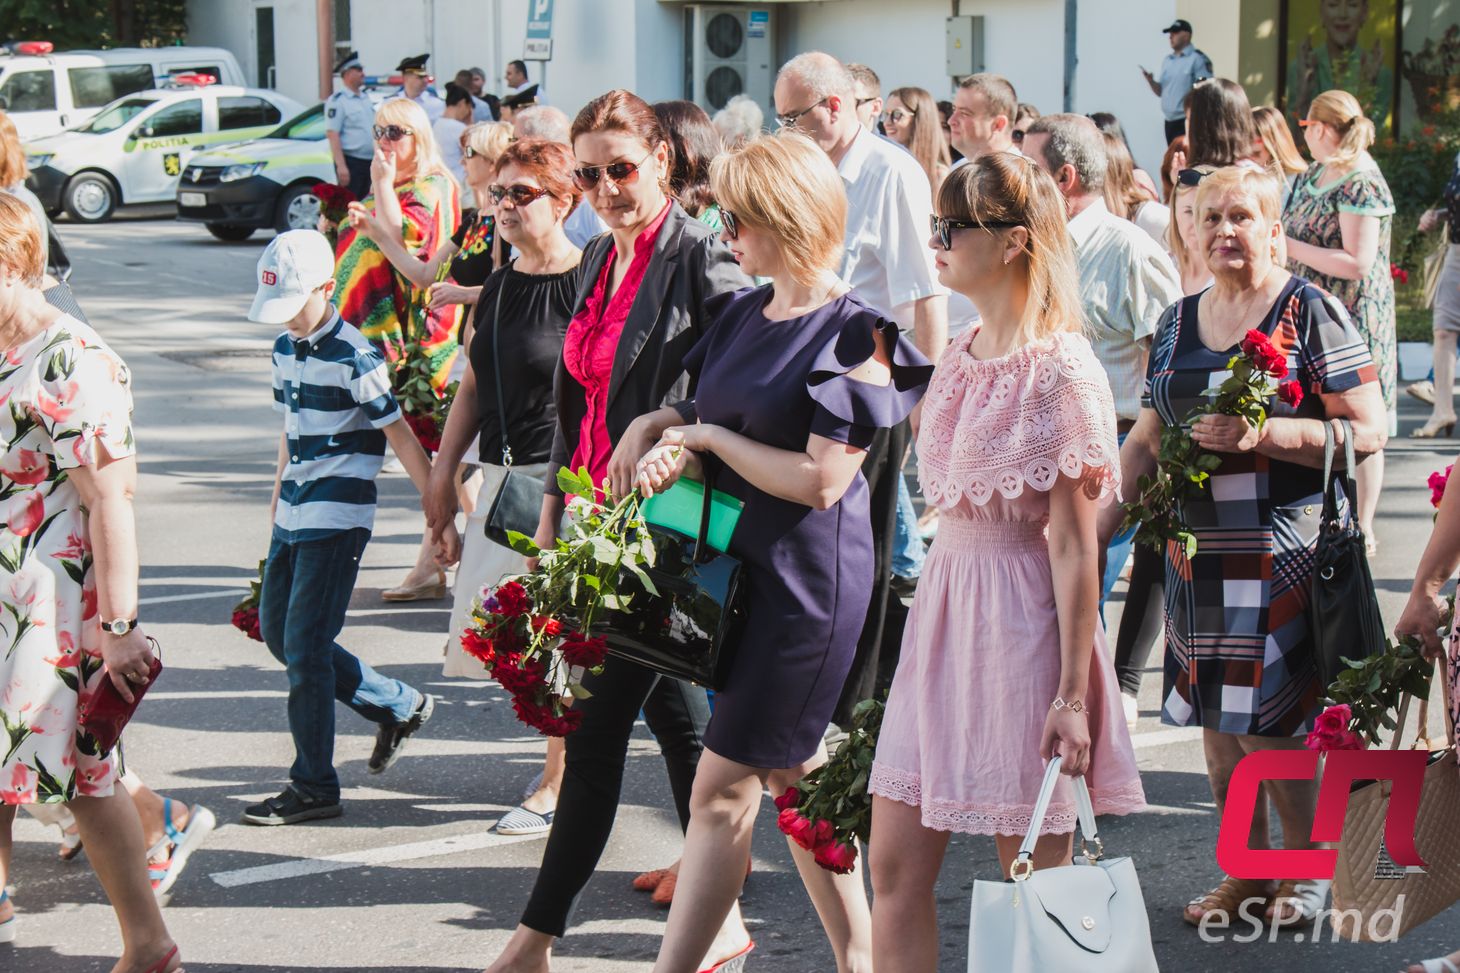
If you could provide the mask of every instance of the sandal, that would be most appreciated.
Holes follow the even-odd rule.
[[[160,899],[169,892],[185,868],[192,853],[203,843],[216,827],[216,819],[212,812],[200,805],[192,805],[187,825],[182,831],[176,828],[172,820],[172,798],[164,798],[163,811],[164,837],[148,851],[149,875],[155,896]]]
[[[1310,881],[1282,880],[1272,898],[1266,916],[1271,925],[1280,929],[1308,923],[1316,919],[1327,903],[1331,880],[1316,880]]]
[[[61,827],[61,840],[58,850],[58,859],[63,862],[70,862],[77,858],[83,849],[83,844],[78,828],[73,824],[69,830],[65,827]]]
[[[1460,973],[1460,969],[1447,957],[1420,960],[1418,964],[1425,973]]]
[[[175,943],[166,954],[157,962],[146,969],[143,973],[185,973],[181,964],[170,969],[167,965],[178,956],[179,948]]]
[[[11,917],[0,923],[0,944],[6,944],[15,942],[17,934],[17,918],[13,911],[13,903]],[[8,892],[0,888],[0,906],[10,900]]]
[[[1240,879],[1226,876],[1217,887],[1189,902],[1183,909],[1183,918],[1189,925],[1200,926],[1203,916],[1215,912],[1225,914],[1227,923],[1232,922],[1232,914],[1237,913],[1246,901],[1256,898],[1266,903],[1273,897],[1268,883],[1262,880]],[[1202,914],[1194,915],[1192,909],[1200,909]]]
[[[632,886],[636,891],[645,892],[653,892],[669,873],[668,869],[661,868],[645,872],[638,875],[632,880]]]
[[[755,948],[755,944],[752,940],[742,950],[704,970],[698,973],[740,973],[744,970],[748,956]]]

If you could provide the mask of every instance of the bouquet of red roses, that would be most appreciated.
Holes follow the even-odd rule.
[[[329,225],[329,229],[326,234],[332,247],[337,244],[338,226],[345,218],[348,213],[348,207],[351,202],[356,202],[357,198],[349,188],[332,183],[322,182],[316,184],[309,190],[318,202],[320,214]]]
[[[259,561],[259,576],[251,582],[249,595],[233,607],[231,618],[232,625],[254,640],[262,642],[259,620],[259,609],[263,571],[266,561]]]
[[[870,834],[871,803],[867,788],[884,709],[883,702],[870,699],[860,702],[854,710],[848,738],[824,765],[808,774],[776,799],[778,827],[800,846],[812,852],[817,865],[838,874],[847,874],[853,870],[857,855],[857,841],[867,842]]]
[[[646,593],[658,594],[643,567],[654,563],[655,549],[639,515],[637,493],[610,508],[593,502],[594,485],[586,469],[575,474],[564,469],[558,472],[558,484],[571,500],[568,534],[549,549],[540,549],[526,536],[509,531],[509,539],[519,553],[540,559],[536,573],[507,579],[475,600],[461,641],[463,650],[483,663],[487,673],[511,695],[517,718],[547,736],[563,736],[577,728],[583,717],[564,698],[584,699],[591,694],[581,685],[584,673],[601,671],[609,649],[603,638],[591,636],[593,624],[603,611],[625,608],[633,595],[619,588],[625,574],[631,574]]]
[[[1200,448],[1188,432],[1193,422],[1202,415],[1240,416],[1259,429],[1267,418],[1269,400],[1274,396],[1295,409],[1305,397],[1301,382],[1286,379],[1289,372],[1285,357],[1262,331],[1248,330],[1238,353],[1229,359],[1228,368],[1232,374],[1217,389],[1208,391],[1211,402],[1192,411],[1181,425],[1163,427],[1155,474],[1139,478],[1136,498],[1124,505],[1126,516],[1121,529],[1137,528],[1136,540],[1160,551],[1170,541],[1182,546],[1188,558],[1196,556],[1196,538],[1179,519],[1177,510],[1180,500],[1198,495],[1206,486],[1212,472],[1220,466],[1221,458]]]
[[[438,392],[433,383],[434,371],[431,359],[418,341],[408,340],[400,342],[392,374],[392,388],[407,424],[428,454],[433,454],[440,448],[442,432],[459,383],[453,382]]]

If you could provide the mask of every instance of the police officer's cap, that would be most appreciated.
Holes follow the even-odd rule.
[[[530,84],[513,94],[501,98],[500,106],[514,109],[534,104],[538,89],[538,84]]]
[[[396,70],[403,73],[410,73],[423,74],[427,72],[425,66],[430,54],[422,54],[412,57],[404,58],[397,67]]]
[[[359,68],[363,69],[363,65],[359,57],[358,52],[353,50],[345,54],[335,66],[334,71],[335,74],[342,74],[343,72],[352,68]]]

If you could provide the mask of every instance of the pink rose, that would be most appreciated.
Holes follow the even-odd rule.
[[[802,847],[808,850],[813,850],[812,835],[814,826],[811,821],[794,808],[789,808],[781,811],[776,822],[781,831]]]
[[[837,874],[848,874],[853,870],[857,855],[856,845],[839,840],[827,843],[816,850],[814,858],[817,864],[823,868]]]
[[[1315,722],[1314,731],[1326,736],[1335,735],[1347,731],[1353,718],[1351,708],[1346,704],[1339,704],[1326,708],[1319,716]]]

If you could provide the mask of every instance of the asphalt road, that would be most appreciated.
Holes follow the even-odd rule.
[[[439,676],[449,612],[446,602],[388,607],[378,594],[398,581],[412,561],[421,525],[411,486],[403,475],[383,478],[381,510],[341,641],[373,666],[443,697],[435,718],[386,776],[366,776],[372,728],[341,707],[337,753],[347,811],[338,821],[264,830],[235,823],[244,804],[279,792],[292,756],[284,712],[285,676],[263,647],[231,629],[227,619],[266,550],[277,419],[270,406],[268,350],[276,329],[245,321],[255,262],[268,234],[242,244],[220,244],[198,227],[154,217],[61,229],[75,264],[74,287],[92,322],[133,368],[142,477],[137,501],[145,625],[163,644],[167,670],[128,736],[127,761],[155,789],[214,809],[221,826],[179,883],[166,916],[192,973],[387,970],[481,970],[513,929],[541,857],[541,840],[503,839],[486,833],[536,771],[543,744],[515,721],[496,688]],[[1161,727],[1157,717],[1160,677],[1147,678],[1136,742],[1151,811],[1132,818],[1101,821],[1106,853],[1135,857],[1161,965],[1168,970],[1386,971],[1460,946],[1460,907],[1391,945],[1316,944],[1291,933],[1250,943],[1204,943],[1180,918],[1181,904],[1219,879],[1213,855],[1217,828],[1196,731]],[[561,972],[648,970],[666,914],[627,886],[634,873],[672,861],[680,842],[657,749],[641,726],[633,744],[623,802],[609,849],[553,965]],[[120,947],[117,927],[86,862],[56,863],[54,833],[22,815],[17,824],[13,876],[22,915],[19,944],[0,948],[0,970],[72,972],[108,970]],[[770,813],[761,814],[744,906],[759,945],[749,969],[781,973],[829,973],[835,967]],[[1455,458],[1454,442],[1432,448],[1400,437],[1391,449],[1375,570],[1387,619],[1396,619],[1431,522],[1425,476]],[[991,841],[957,836],[951,845],[939,887],[944,970],[965,969],[969,891],[973,879],[997,877]],[[1403,403],[1402,435],[1421,421],[1417,404]]]

